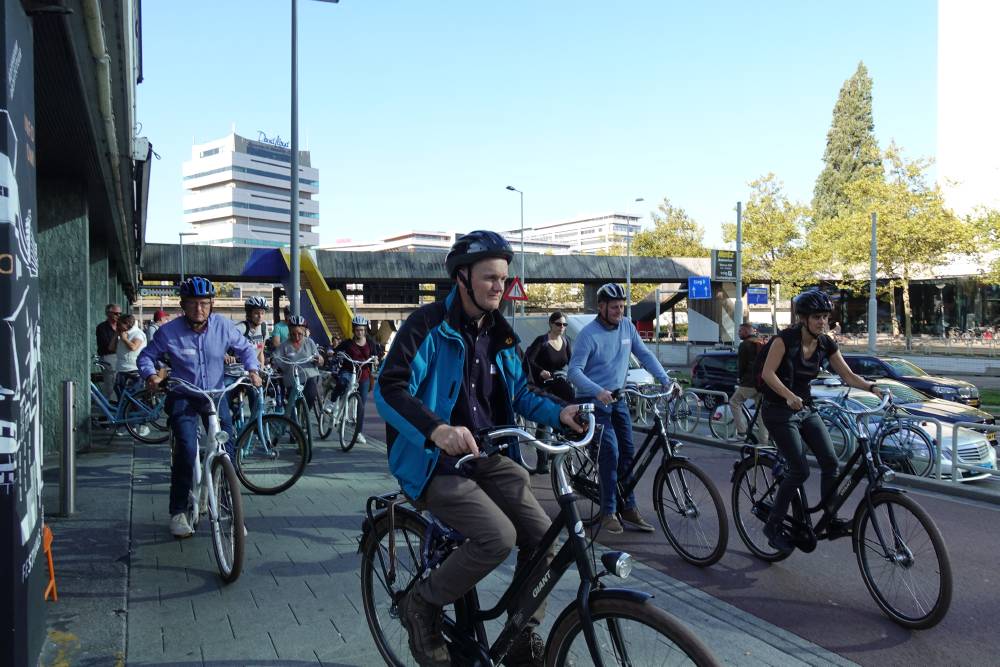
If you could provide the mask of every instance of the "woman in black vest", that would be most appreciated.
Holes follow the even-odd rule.
[[[826,333],[833,302],[819,289],[811,289],[794,298],[794,311],[798,318],[798,323],[781,331],[771,345],[764,363],[762,377],[765,383],[762,411],[763,420],[777,447],[787,462],[787,473],[776,494],[769,519],[763,528],[772,548],[789,551],[795,547],[781,525],[795,490],[809,477],[809,464],[806,458],[806,446],[815,455],[821,471],[821,493],[824,498],[835,485],[838,463],[829,434],[811,399],[810,385],[827,361],[847,385],[881,395],[880,389],[851,371],[833,338]],[[846,532],[848,521],[835,518],[830,524],[830,533]]]
[[[525,353],[525,359],[529,377],[533,385],[569,403],[574,402],[575,392],[565,375],[571,354],[571,344],[565,333],[568,318],[557,310],[551,314],[548,321],[550,331],[537,337],[527,349]],[[548,472],[547,455],[539,451],[537,472],[543,474]]]

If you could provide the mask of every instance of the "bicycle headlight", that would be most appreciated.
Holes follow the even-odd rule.
[[[224,445],[229,439],[229,434],[223,430],[219,430],[215,435],[215,440],[217,444]]]
[[[881,472],[881,477],[882,481],[887,483],[892,482],[895,478],[895,473],[892,469],[887,466],[883,466]]]
[[[620,578],[627,578],[631,573],[634,563],[633,558],[628,552],[615,551],[602,554],[601,559],[603,566],[611,573]]]

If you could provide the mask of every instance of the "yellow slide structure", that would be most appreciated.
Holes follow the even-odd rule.
[[[328,340],[332,338],[332,333],[337,333],[343,338],[350,337],[352,330],[351,323],[354,313],[340,290],[330,289],[319,269],[314,256],[309,250],[302,250],[300,254],[300,286],[321,323]],[[290,252],[284,247],[281,252],[286,264],[290,267]],[[300,299],[300,306],[304,312],[308,308],[304,299]]]

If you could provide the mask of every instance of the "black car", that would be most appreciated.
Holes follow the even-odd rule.
[[[737,360],[737,353],[731,350],[711,350],[698,355],[693,363],[691,370],[691,384],[693,388],[721,391],[731,396],[738,379]],[[714,407],[719,399],[708,395],[704,400],[706,406],[710,408]]]
[[[845,354],[844,357],[849,367],[857,374],[869,379],[876,380],[886,378],[895,380],[913,388],[931,397],[957,402],[978,408],[980,404],[979,390],[969,382],[931,375],[911,362],[897,357],[884,357],[860,354]]]

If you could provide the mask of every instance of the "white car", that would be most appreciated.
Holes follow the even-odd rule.
[[[997,470],[997,457],[996,452],[984,434],[975,430],[959,427],[958,432],[958,455],[961,463],[975,466],[990,470]],[[843,386],[838,377],[829,377],[813,384],[811,393],[814,398],[838,400],[847,392],[847,408],[855,410],[870,409],[880,404],[880,398],[869,392]],[[952,477],[951,449],[952,427],[946,423],[942,425],[942,437],[945,443],[941,456],[941,476]],[[914,417],[911,424],[917,426],[926,434],[933,447],[932,457],[936,457],[938,448],[936,424],[926,418]],[[830,432],[836,448],[841,447],[844,459],[848,458],[854,449],[853,437],[835,428]],[[970,481],[991,477],[990,473],[963,470],[961,481]],[[878,417],[866,421],[869,430],[873,435],[878,426]],[[933,475],[935,461],[925,461],[929,468],[928,475]],[[846,442],[840,442],[846,435]]]

